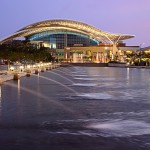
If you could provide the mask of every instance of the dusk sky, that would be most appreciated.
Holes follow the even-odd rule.
[[[66,19],[78,21],[86,23],[95,27],[102,30],[114,33],[119,33],[135,35],[135,38],[126,40],[127,45],[138,45],[143,44],[141,47],[150,46],[150,0],[1,0],[0,19],[0,40],[8,36],[21,28],[33,23],[46,20],[57,19]]]

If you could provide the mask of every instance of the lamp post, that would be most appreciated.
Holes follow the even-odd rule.
[[[22,66],[20,66],[20,71],[22,72],[24,67]]]

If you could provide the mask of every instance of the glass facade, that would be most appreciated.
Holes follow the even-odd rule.
[[[43,41],[47,46],[45,47],[49,47],[51,49],[64,49],[64,47],[81,46],[91,46],[98,45],[99,42],[94,39],[91,38],[86,35],[79,33],[75,32],[61,31],[45,31],[47,32],[43,32],[31,35],[25,38],[28,40],[33,41]]]

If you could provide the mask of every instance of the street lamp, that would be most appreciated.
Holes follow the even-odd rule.
[[[11,66],[10,69],[12,71],[14,71],[14,67]]]
[[[22,72],[24,67],[22,66],[20,66],[20,71]]]

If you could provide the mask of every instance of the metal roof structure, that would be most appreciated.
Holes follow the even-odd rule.
[[[94,39],[98,41],[103,41],[107,43],[115,43],[119,41],[120,40],[124,40],[135,37],[133,35],[121,34],[116,34],[103,31],[87,24],[80,22],[69,20],[45,20],[47,21],[38,22],[27,26],[19,30],[13,34],[5,38],[0,41],[0,44],[4,43],[10,40],[12,40],[16,38],[26,37],[37,33],[49,31],[64,31],[75,32],[89,36],[89,37]]]
[[[150,51],[150,46],[142,48],[139,50],[144,51]]]

